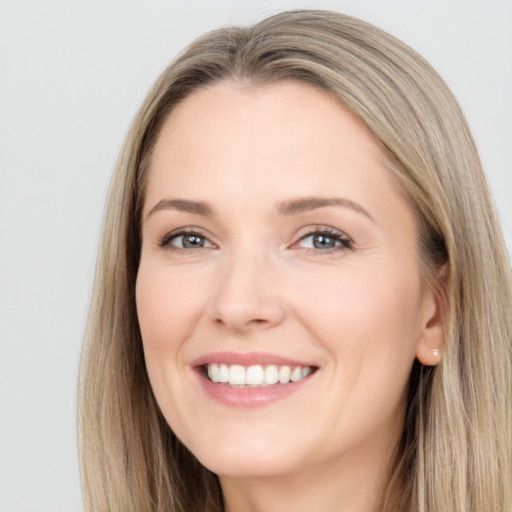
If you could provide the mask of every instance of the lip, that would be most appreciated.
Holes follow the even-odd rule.
[[[245,366],[249,366],[258,364],[265,365],[310,366],[318,369],[317,365],[267,353],[248,353],[216,352],[199,357],[190,364],[196,375],[202,388],[209,397],[218,403],[231,408],[253,409],[265,406],[287,398],[299,391],[310,382],[316,372],[314,372],[307,377],[295,382],[291,382],[287,384],[279,384],[262,387],[232,387],[227,384],[213,383],[204,375],[203,367],[207,364],[212,363],[239,364]]]
[[[200,357],[191,362],[190,366],[194,368],[206,365],[206,364],[215,363],[219,364],[224,363],[229,365],[238,364],[244,366],[249,366],[258,364],[263,365],[268,365],[273,364],[277,365],[298,366],[318,366],[308,362],[296,360],[268,353],[258,352],[243,353],[225,352],[215,352]]]

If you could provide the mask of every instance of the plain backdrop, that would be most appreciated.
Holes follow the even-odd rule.
[[[463,107],[477,143],[500,210],[509,250],[512,246],[512,1],[345,0],[308,2],[275,0],[165,1],[104,1],[100,2],[0,0],[0,512],[75,512],[82,511],[75,432],[76,382],[79,354],[93,274],[103,205],[112,169],[128,124],[152,82],[178,51],[199,34],[222,25],[249,23],[285,8],[308,7],[327,8],[358,16],[396,35],[428,59],[449,84]]]

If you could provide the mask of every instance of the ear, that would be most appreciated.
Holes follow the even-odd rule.
[[[422,330],[418,339],[416,350],[416,357],[420,363],[426,366],[435,366],[441,361],[444,345],[444,326],[447,309],[447,294],[449,275],[449,263],[445,263],[438,271],[433,283],[425,292],[423,307]]]

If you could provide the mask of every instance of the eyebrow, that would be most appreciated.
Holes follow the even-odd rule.
[[[213,213],[210,207],[206,203],[197,201],[180,199],[162,199],[147,213],[147,218],[156,212],[163,210],[174,210],[181,211],[197,215],[211,217]]]
[[[309,197],[294,199],[280,203],[278,210],[281,215],[292,215],[324,207],[335,206],[345,207],[353,210],[363,215],[369,219],[375,222],[373,218],[367,210],[357,203],[345,198],[335,197],[320,197],[312,196]]]
[[[325,207],[334,206],[339,206],[351,209],[375,222],[373,218],[367,210],[357,203],[345,198],[335,197],[323,197],[311,196],[309,197],[293,199],[285,201],[279,204],[277,209],[279,214],[284,216],[293,215]],[[213,217],[213,211],[207,203],[199,201],[180,199],[162,199],[148,212],[147,217],[161,210],[176,210],[207,217]]]

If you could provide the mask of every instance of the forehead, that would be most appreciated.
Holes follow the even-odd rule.
[[[155,181],[171,181],[177,186],[195,181],[196,187],[216,183],[225,175],[229,175],[231,181],[244,178],[249,186],[252,177],[257,181],[251,185],[275,185],[285,180],[291,188],[294,182],[306,179],[320,188],[323,182],[325,190],[347,173],[358,175],[360,180],[371,179],[365,168],[377,166],[383,168],[385,159],[381,146],[370,131],[347,109],[325,91],[306,84],[291,81],[262,86],[241,87],[235,83],[223,82],[197,90],[179,104],[164,123],[156,143],[151,160],[149,189]],[[382,178],[389,179],[387,170]]]
[[[346,107],[326,90],[295,80],[285,80],[263,85],[238,83],[233,81],[223,81],[199,88],[176,105],[164,123],[157,140],[167,137],[189,136],[192,130],[196,136],[199,130],[206,134],[209,128],[213,128],[215,132],[221,123],[225,135],[229,135],[229,129],[234,128],[236,135],[244,135],[243,129],[251,126],[253,136],[259,135],[261,144],[265,141],[265,135],[275,138],[275,133],[269,132],[269,123],[287,124],[287,133],[299,140],[305,136],[308,138],[321,128],[331,131],[333,135],[359,136],[361,143],[364,139],[373,152],[381,147],[379,141],[365,125]],[[344,140],[338,139],[338,143],[342,144]],[[254,139],[254,144],[258,144],[258,139]],[[307,123],[314,120],[314,124]]]

